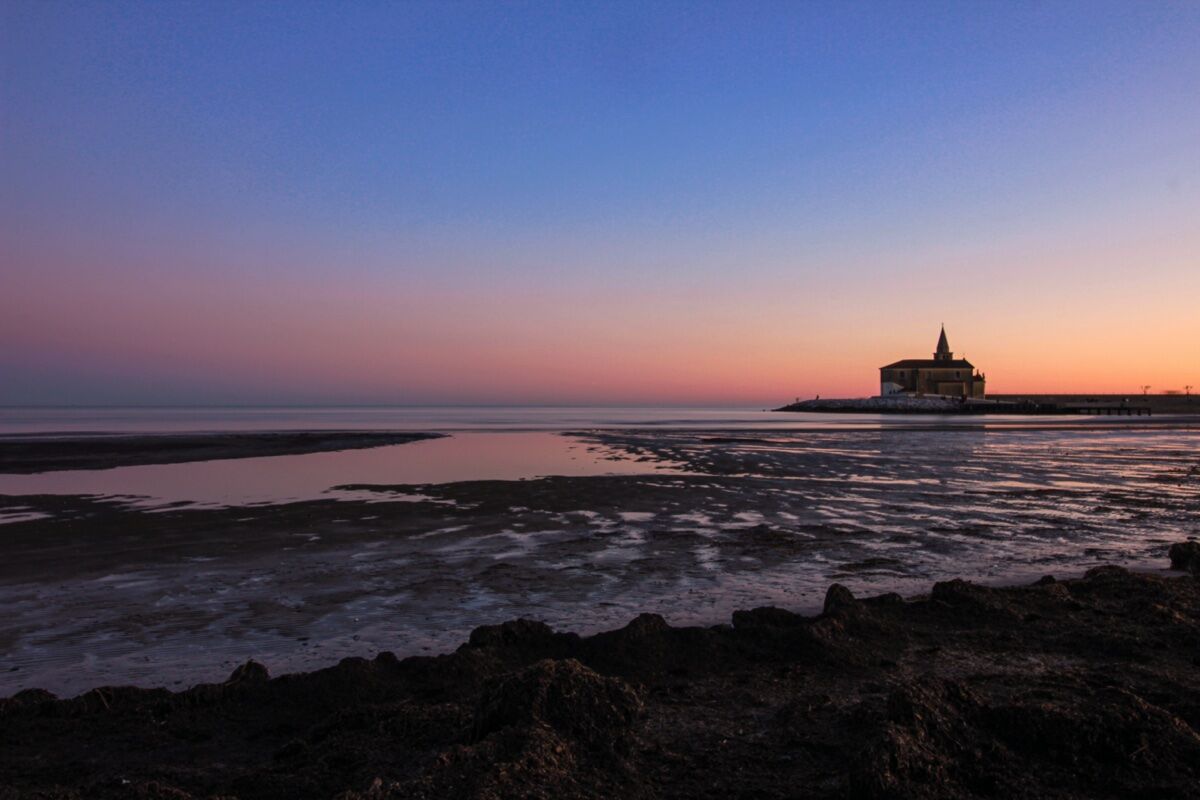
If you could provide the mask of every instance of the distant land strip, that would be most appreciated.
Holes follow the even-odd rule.
[[[0,438],[0,473],[21,474],[67,470],[104,469],[123,466],[178,463],[213,460],[300,454],[366,448],[408,443],[442,437],[441,433],[365,431],[295,431],[287,432],[192,433],[182,434],[72,434]]]

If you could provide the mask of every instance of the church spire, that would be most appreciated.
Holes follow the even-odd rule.
[[[948,342],[943,323],[936,350],[934,354],[934,360],[944,360],[948,361],[953,359],[953,354],[949,349]]]

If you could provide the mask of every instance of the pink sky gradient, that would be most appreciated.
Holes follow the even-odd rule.
[[[335,4],[240,6],[236,25],[220,4],[5,4],[0,32],[0,403],[625,403],[773,405],[798,397],[875,394],[880,364],[931,353],[943,322],[953,349],[987,373],[989,392],[1136,393],[1144,383],[1159,391],[1200,383],[1200,6],[1069,1],[1051,4],[781,4],[747,15],[738,3],[636,5],[397,4],[346,10]]]
[[[952,253],[880,262],[870,282],[856,269],[786,265],[741,283],[717,265],[691,280],[660,281],[649,292],[606,277],[606,265],[556,281],[445,285],[443,280],[277,265],[239,273],[222,268],[174,270],[80,259],[10,273],[0,329],[18,365],[50,364],[78,376],[81,385],[99,381],[114,402],[144,396],[167,403],[191,396],[218,402],[700,403],[763,405],[811,395],[862,395],[877,392],[877,367],[896,358],[925,356],[933,350],[939,323],[946,322],[952,348],[988,373],[990,392],[1134,392],[1144,383],[1162,391],[1192,383],[1200,360],[1199,273],[1190,258],[1200,242],[1108,235],[1102,244],[1058,248],[1018,243],[988,254]]]

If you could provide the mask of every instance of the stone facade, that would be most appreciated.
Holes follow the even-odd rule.
[[[965,359],[955,359],[949,348],[944,326],[932,359],[909,359],[898,361],[880,368],[880,395],[885,396],[901,394],[924,395],[936,395],[967,398],[984,398],[986,377]]]

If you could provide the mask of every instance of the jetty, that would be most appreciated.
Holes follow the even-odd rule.
[[[1074,406],[1063,405],[1058,407],[1057,413],[1092,415],[1119,415],[1134,416],[1151,415],[1152,411],[1149,405],[1109,404],[1097,404],[1084,403]]]
[[[1057,398],[1053,401],[1037,398],[968,398],[953,396],[895,394],[887,396],[833,399],[814,399],[795,402],[773,410],[783,412],[896,414],[987,415],[1068,415],[1151,416],[1154,410],[1152,404],[1123,398],[1119,400],[1089,398],[1082,396]]]

